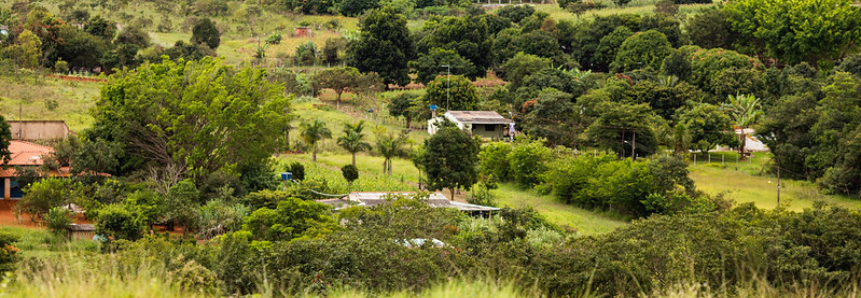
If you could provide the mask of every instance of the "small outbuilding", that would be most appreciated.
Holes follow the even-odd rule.
[[[493,111],[449,111],[441,116],[428,120],[428,133],[432,135],[438,131],[440,123],[447,120],[453,123],[460,129],[470,132],[473,136],[477,136],[484,139],[501,139],[512,136],[514,131],[514,121],[504,117]]]

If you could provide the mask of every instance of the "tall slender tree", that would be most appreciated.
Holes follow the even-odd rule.
[[[722,109],[727,111],[735,126],[741,129],[739,152],[743,157],[746,143],[746,138],[745,129],[757,124],[755,123],[765,114],[762,110],[760,99],[751,94],[750,95],[740,94],[728,95],[728,102],[722,105]]]
[[[371,145],[363,140],[365,136],[362,132],[364,128],[364,121],[361,121],[355,124],[345,124],[344,132],[344,136],[339,137],[337,140],[337,144],[352,154],[352,164],[355,168],[356,162],[356,153],[367,151],[372,149]]]
[[[316,119],[311,122],[305,122],[301,124],[301,130],[302,128],[301,136],[305,142],[313,147],[312,160],[314,162],[316,162],[317,152],[317,143],[322,140],[332,137],[330,128],[326,127],[325,123]]]
[[[405,146],[409,143],[409,139],[405,133],[403,133],[397,136],[391,133],[387,134],[380,134],[377,138],[376,147],[380,154],[384,157],[383,172],[392,175],[392,158],[400,156],[404,156],[408,153]]]

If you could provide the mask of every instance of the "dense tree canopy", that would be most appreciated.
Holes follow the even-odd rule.
[[[387,85],[393,83],[406,86],[409,82],[407,63],[414,55],[414,45],[409,31],[406,26],[406,19],[403,15],[397,14],[391,6],[373,10],[360,22],[361,31],[359,39],[351,44],[348,50],[349,64],[355,67],[361,72],[377,72]]]
[[[834,60],[844,57],[849,49],[861,43],[861,11],[852,5],[856,2],[849,0],[799,1],[783,0],[742,0],[729,2],[725,7],[730,22],[745,45],[741,50],[754,54],[764,54],[779,60],[783,63],[794,64],[803,61],[816,65],[821,59]]]
[[[221,60],[207,58],[196,62],[168,61],[144,65],[133,71],[124,70],[111,77],[101,91],[101,96],[94,112],[95,123],[89,134],[93,140],[100,138],[120,143],[130,158],[123,167],[130,171],[147,165],[176,166],[198,181],[217,171],[232,173],[248,165],[260,163],[274,152],[283,141],[278,137],[286,126],[289,99],[284,97],[282,88],[267,82],[265,71],[248,67],[237,69],[225,65]]]

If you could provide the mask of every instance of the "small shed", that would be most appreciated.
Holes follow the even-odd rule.
[[[313,36],[313,32],[312,32],[311,28],[307,27],[296,27],[294,30],[294,36],[297,37],[308,37]]]
[[[468,131],[473,135],[485,139],[501,139],[512,135],[514,121],[504,117],[493,111],[449,111],[439,117],[428,120],[428,133],[432,135],[436,133],[438,129],[438,125],[446,119],[455,124],[458,128]]]

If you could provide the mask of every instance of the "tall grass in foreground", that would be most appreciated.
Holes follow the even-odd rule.
[[[38,260],[32,259],[21,263],[17,271],[4,276],[0,282],[0,297],[37,297],[41,298],[78,297],[168,298],[179,297],[235,297],[218,291],[217,284],[208,271],[190,261],[171,269],[147,257],[87,254],[68,254],[63,256]],[[776,287],[763,278],[755,278],[742,284],[715,289],[698,283],[680,284],[656,291],[650,294],[642,294],[638,297],[671,298],[751,297],[758,298],[782,297],[784,298],[861,297],[861,293],[855,283],[822,285],[813,283],[790,285]],[[534,298],[543,297],[534,285],[511,282],[500,282],[486,277],[471,281],[461,278],[456,278],[420,291],[405,290],[389,293],[375,293],[354,289],[323,290],[326,294],[322,295],[308,289],[306,293],[293,296],[310,298],[323,297],[337,298],[358,297],[407,298],[453,298],[457,297],[480,298]],[[248,297],[270,298],[286,296],[279,291],[261,284],[259,293]],[[597,297],[587,290],[582,293],[573,293],[570,297],[592,298]]]

